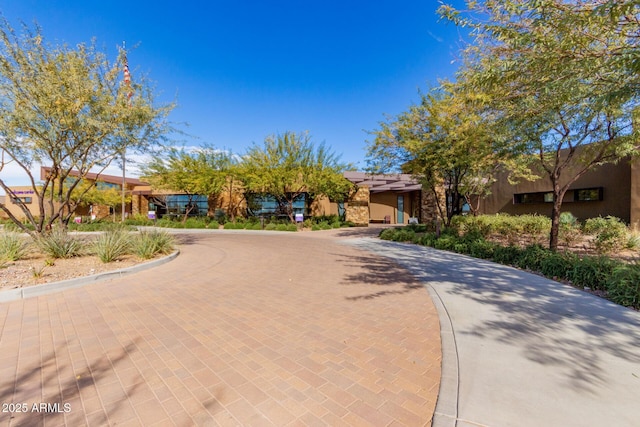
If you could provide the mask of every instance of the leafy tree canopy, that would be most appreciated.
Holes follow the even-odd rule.
[[[162,141],[171,129],[167,118],[174,105],[155,106],[152,89],[144,78],[135,79],[130,86],[123,84],[122,73],[126,59],[124,50],[120,52],[117,61],[110,63],[105,54],[97,50],[94,44],[81,44],[75,47],[50,45],[46,43],[39,26],[33,30],[24,25],[19,34],[3,18],[0,22],[0,148],[3,153],[0,165],[0,185],[9,196],[13,194],[1,177],[2,168],[11,162],[17,164],[28,177],[38,200],[40,209],[37,215],[32,215],[25,204],[20,204],[24,216],[35,228],[35,233],[40,233],[58,219],[65,226],[81,197],[71,195],[89,171],[101,172],[126,150],[139,150]],[[29,170],[36,164],[50,165],[51,171],[40,184]],[[13,215],[4,204],[0,204],[0,208],[15,222],[22,227],[20,220]],[[77,172],[75,184],[65,185],[72,171]]]
[[[269,194],[275,198],[293,222],[293,201],[304,192],[312,199],[322,195],[334,200],[344,200],[353,186],[342,174],[350,166],[340,162],[340,158],[336,155],[324,144],[315,145],[307,133],[297,134],[292,131],[279,135],[267,137],[262,146],[255,144],[249,149],[243,159],[241,167],[241,177],[247,191],[260,194]]]
[[[485,95],[496,114],[498,129],[510,143],[512,153],[522,153],[521,160],[550,181],[554,195],[550,248],[555,249],[558,243],[559,214],[564,194],[574,182],[588,171],[602,164],[613,162],[636,152],[636,133],[632,125],[637,109],[637,73],[633,72],[637,50],[637,2],[539,0],[535,1],[515,0],[488,0],[483,2],[467,1],[467,11],[460,11],[448,6],[441,7],[441,13],[458,24],[471,27],[475,43],[465,50],[466,62],[458,76],[467,91]]]

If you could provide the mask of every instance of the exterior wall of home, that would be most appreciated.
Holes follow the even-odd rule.
[[[419,215],[419,192],[400,192],[386,191],[384,192],[374,193],[370,195],[370,222],[384,222],[386,217],[389,217],[391,224],[397,224],[398,215],[398,196],[404,197],[403,218],[402,224],[407,224],[410,217]]]
[[[326,197],[322,196],[315,199],[310,206],[310,212],[311,216],[337,215],[339,215],[338,209],[338,205],[336,202],[332,202]]]
[[[615,164],[607,164],[588,172],[572,184],[564,199],[562,207],[562,212],[570,212],[581,220],[594,217],[611,215],[619,218],[626,222],[630,222],[632,218],[632,206],[639,205],[638,196],[632,197],[632,189],[639,193],[638,183],[632,184],[632,170],[629,161],[625,160]],[[514,203],[514,194],[552,192],[552,187],[548,178],[544,177],[535,181],[523,181],[516,185],[512,185],[508,183],[506,174],[499,176],[492,189],[491,194],[480,202],[480,212],[485,214],[506,213],[515,215],[530,214],[551,215],[552,203]],[[599,188],[603,188],[603,199],[599,201],[574,201],[574,189]],[[638,218],[638,214],[634,213],[634,218]],[[640,205],[633,208],[640,209]]]
[[[35,192],[31,186],[16,186],[11,188],[11,189],[17,197],[31,197],[31,203],[26,204],[29,211],[34,217],[39,217],[39,204]],[[5,197],[5,205],[12,214],[17,218],[21,220],[26,219],[26,216],[19,205],[13,202],[12,198],[8,194]]]

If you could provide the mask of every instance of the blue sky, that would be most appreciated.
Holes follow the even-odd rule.
[[[47,41],[54,44],[65,43],[71,45],[96,39],[99,47],[114,59],[123,40],[130,47],[129,62],[133,79],[142,72],[155,82],[161,103],[176,100],[178,105],[171,116],[171,121],[190,124],[182,128],[190,135],[182,143],[186,145],[208,144],[241,153],[254,142],[261,143],[267,135],[289,131],[308,131],[316,142],[325,142],[346,161],[364,169],[367,131],[375,130],[385,114],[397,115],[418,99],[418,89],[426,90],[441,78],[452,77],[459,64],[457,60],[462,43],[459,28],[440,20],[435,13],[439,2],[432,0],[394,1],[272,0],[184,1],[0,0],[0,11],[17,28],[19,21],[39,24]]]

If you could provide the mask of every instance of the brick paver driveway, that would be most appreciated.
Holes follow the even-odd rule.
[[[181,255],[170,263],[125,277],[39,297],[0,304],[0,424],[13,426],[100,425],[277,425],[430,425],[439,384],[441,355],[438,317],[426,290],[405,271],[389,260],[340,244],[341,231],[326,233],[207,233],[182,235]]]

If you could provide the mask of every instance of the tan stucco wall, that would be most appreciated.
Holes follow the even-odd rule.
[[[570,189],[603,187],[603,201],[573,202],[572,192],[568,193],[562,208],[562,212],[570,212],[581,220],[594,217],[611,215],[619,218],[626,222],[631,221],[632,192],[631,167],[626,159],[617,164],[607,164],[589,172],[571,185]],[[498,177],[498,181],[494,184],[491,194],[480,202],[480,212],[485,214],[506,213],[517,215],[534,213],[547,216],[551,216],[552,203],[513,204],[513,194],[552,191],[551,184],[547,176],[533,182],[523,181],[516,185],[509,184],[505,174]]]
[[[398,197],[401,196],[404,198],[403,219],[403,223],[407,224],[411,215],[412,215],[413,205],[417,208],[416,196],[412,193],[408,192],[401,193],[389,192],[381,192],[379,193],[374,193],[370,195],[370,220],[377,222],[384,221],[385,217],[389,215],[391,224],[397,224],[397,215],[398,211],[397,207],[398,201]],[[418,215],[418,209],[415,209],[415,214]]]
[[[310,207],[310,213],[312,216],[335,215],[339,215],[338,208],[338,204],[335,202],[331,202],[326,196],[321,196],[314,200]]]
[[[31,186],[16,186],[11,188],[17,197],[32,197],[32,202],[26,205],[30,213],[35,217],[40,216],[39,211],[39,206],[37,197],[34,190]],[[13,203],[12,199],[9,195],[5,195],[5,205],[12,214],[17,218],[21,220],[26,219],[26,216],[19,205]]]

